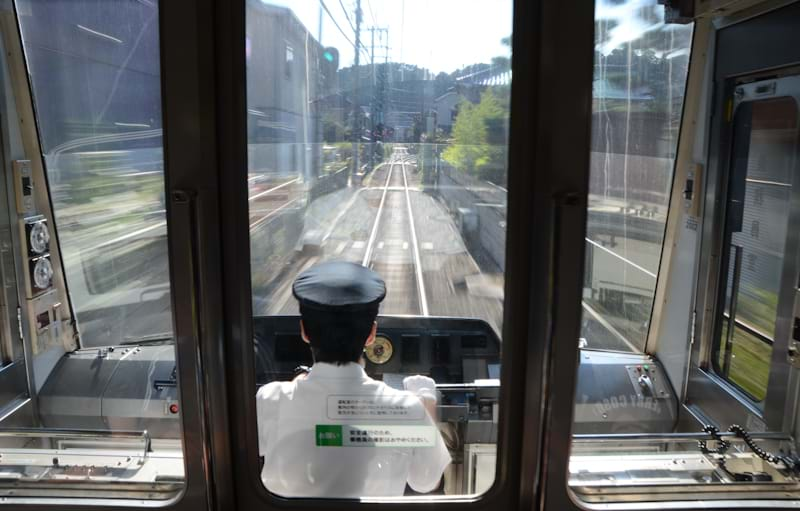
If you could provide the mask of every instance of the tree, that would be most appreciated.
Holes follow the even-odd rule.
[[[458,104],[458,113],[452,129],[453,143],[443,153],[443,158],[457,169],[474,175],[480,161],[486,157],[486,127],[479,116],[478,107],[465,99]]]
[[[453,143],[443,153],[443,158],[459,170],[485,180],[490,180],[501,185],[505,181],[506,167],[507,109],[503,107],[503,102],[490,88],[481,95],[481,99],[477,106],[466,100],[459,104],[457,117],[453,126]]]

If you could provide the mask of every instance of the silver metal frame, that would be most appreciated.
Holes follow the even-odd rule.
[[[709,418],[703,415],[702,410],[716,410],[714,419],[724,423],[740,422],[743,417],[758,417],[758,409],[712,373],[706,371],[710,356],[710,335],[703,333],[711,312],[707,303],[707,296],[715,296],[714,286],[707,283],[708,272],[717,265],[719,249],[713,249],[709,242],[714,236],[714,229],[725,216],[719,205],[721,198],[720,187],[726,184],[716,181],[724,176],[718,161],[710,161],[704,173],[709,185],[702,188],[705,198],[705,206],[701,223],[703,232],[700,260],[700,276],[697,280],[697,323],[692,323],[690,333],[691,371],[687,371],[687,400],[691,405],[686,414],[688,421],[694,424],[708,422]],[[618,495],[611,499],[604,499],[600,506],[579,501],[571,494],[552,508],[560,509],[577,505],[588,508],[625,508],[670,509],[703,507],[708,508],[754,507],[779,508],[793,505],[788,501],[744,500],[734,495],[722,493],[717,500],[687,494],[683,494],[684,502],[675,502],[675,494],[663,502],[640,503],[642,496]],[[765,2],[741,17],[736,17],[739,25],[730,24],[734,19],[729,17],[724,31],[712,31],[709,46],[698,47],[695,39],[692,51],[693,57],[709,51],[709,59],[713,53],[719,54],[720,48],[715,46],[722,32],[727,38],[738,37],[741,46],[752,45],[751,25],[740,22],[747,20],[762,22],[763,18],[753,16],[776,10],[776,3]],[[705,115],[701,112],[696,119],[693,115],[682,118],[681,142],[676,162],[686,164],[686,168],[676,168],[676,180],[684,175],[698,146],[706,146],[709,136],[712,140],[711,151],[717,150],[718,134],[712,129],[708,135],[695,131],[694,122],[703,131],[701,119]],[[777,66],[788,50],[775,51],[785,40],[773,38],[762,47],[760,39],[747,57],[759,54],[770,56],[759,63],[766,67]],[[687,93],[692,95],[711,90],[722,82],[713,72],[708,73],[705,80],[698,80],[698,69],[692,65],[689,78],[690,87]],[[665,242],[665,259],[662,263],[662,270],[672,262],[669,256],[674,251],[673,244],[677,243],[677,232],[668,230],[668,236]],[[656,307],[660,307],[670,299],[668,284],[659,274],[659,292],[656,299]],[[656,338],[662,329],[651,329],[647,348],[658,353],[660,340]],[[670,222],[677,218],[678,222],[674,226],[681,227],[680,205],[672,197],[670,213]],[[754,59],[744,59],[744,52],[735,48],[728,61],[741,60],[744,68]],[[715,110],[713,118],[719,122],[721,97],[718,88],[716,100],[709,110]],[[793,494],[772,494],[767,497],[794,498]],[[788,397],[780,404],[793,403],[794,398]],[[682,180],[673,184],[673,190],[682,185]],[[795,433],[784,429],[777,429],[785,434]],[[654,314],[654,322],[660,318],[659,314]],[[702,503],[690,499],[703,498]],[[776,13],[771,19],[776,20],[780,13]],[[664,497],[652,497],[653,502]],[[710,93],[709,103],[715,101]],[[554,427],[565,427],[564,422]],[[752,425],[759,426],[755,419]],[[710,18],[714,14],[704,13]],[[698,162],[702,157],[695,157]]]
[[[713,346],[715,342],[713,324],[724,304],[715,303],[720,291],[710,292],[723,284],[717,266],[718,257],[713,257],[701,276],[710,285],[698,288],[698,303],[706,303],[705,310],[698,326],[702,332],[700,347],[704,354],[702,361],[694,367],[689,397],[696,406],[695,410],[722,423],[742,422],[742,418],[749,416],[752,423],[771,430],[789,432],[793,431],[795,419],[794,415],[795,401],[798,394],[796,379],[786,358],[791,330],[791,320],[793,297],[786,296],[789,290],[782,292],[774,342],[767,396],[763,404],[759,405],[733,385],[714,373],[712,369]],[[800,103],[800,77],[784,77],[777,80],[772,79],[767,81],[783,84],[772,94],[754,95],[748,92],[765,83],[760,81],[736,85],[737,96],[731,88],[732,116],[742,103],[764,99],[769,97],[792,96]],[[727,172],[721,177],[718,172],[708,177],[718,179],[708,184],[714,195],[716,208],[707,207],[704,243],[706,255],[711,245],[710,237],[716,226],[722,225],[725,217],[719,210],[724,209],[726,184],[719,182],[727,177]],[[789,228],[785,251],[783,275],[797,275],[799,267],[797,260],[800,247],[796,231]],[[799,187],[795,186],[792,200],[794,204],[789,225],[795,225],[800,219],[797,210]],[[714,238],[713,242],[717,247],[722,242],[721,238]],[[728,322],[734,322],[735,314],[728,314]],[[731,303],[731,312],[735,311],[735,303]],[[720,231],[712,236],[722,236]]]

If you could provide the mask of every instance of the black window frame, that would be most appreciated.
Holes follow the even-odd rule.
[[[541,404],[560,402],[542,399],[548,373],[550,347],[559,346],[577,353],[589,160],[594,4],[561,5],[557,2],[528,2],[517,0],[514,7],[513,68],[509,187],[509,224],[507,244],[507,271],[506,290],[501,418],[496,486],[481,498],[435,501],[438,508],[464,507],[467,500],[474,509],[515,509],[532,504],[540,489]],[[253,367],[250,273],[247,222],[244,30],[244,2],[232,2],[229,20],[231,31],[224,39],[227,48],[228,78],[219,95],[228,99],[225,119],[217,126],[226,136],[221,149],[231,170],[220,183],[225,267],[226,350],[228,369]],[[270,495],[261,483],[257,452],[254,372],[248,369],[229,379],[232,433],[241,441],[233,448],[234,476],[238,501],[245,508],[353,509],[354,501],[289,500]],[[431,501],[396,501],[391,506],[431,509]],[[571,404],[571,386],[560,387],[567,397],[559,401]],[[558,412],[571,422],[572,406]],[[556,249],[569,254],[554,261]],[[569,429],[547,432],[551,435],[569,433]],[[574,381],[574,364],[569,378]],[[560,54],[556,61],[548,56]]]

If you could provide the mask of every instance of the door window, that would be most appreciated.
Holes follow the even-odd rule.
[[[733,140],[724,254],[724,293],[720,309],[716,363],[720,374],[757,401],[762,401],[766,395],[780,290],[784,281],[782,275],[787,237],[790,233],[787,213],[792,208],[792,188],[796,168],[798,140],[798,110],[796,101],[791,96],[742,103],[737,109],[733,121]]]

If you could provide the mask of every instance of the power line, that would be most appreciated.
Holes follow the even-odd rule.
[[[349,16],[349,14],[347,10],[344,5],[342,0],[338,0],[340,5],[351,28],[354,33],[356,29]]]
[[[338,23],[323,0],[319,0],[320,4],[323,8],[335,26],[339,31],[346,41],[355,49],[355,45]],[[360,49],[362,53],[366,57],[370,57],[366,49],[363,44],[359,44]],[[347,21],[350,22],[349,16]],[[354,27],[352,31],[355,31]]]
[[[342,0],[339,0],[339,3],[352,30],[355,33],[357,29],[354,25]],[[365,46],[362,42],[359,45],[363,55],[368,59],[370,58],[369,50]],[[358,13],[355,14],[358,16]]]
[[[323,0],[319,0],[321,5],[332,21],[336,27],[345,39],[350,45],[355,47],[354,43],[350,40],[346,34],[341,28]]]
[[[377,26],[378,25],[373,11],[372,8],[370,0],[366,0],[366,1],[371,18],[373,22],[373,25]]]

